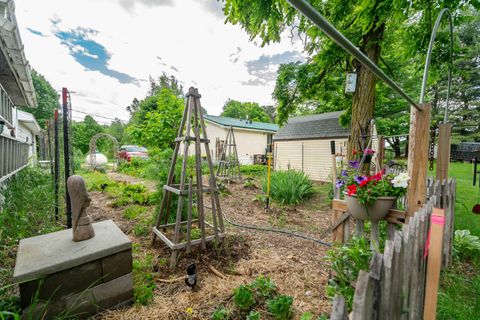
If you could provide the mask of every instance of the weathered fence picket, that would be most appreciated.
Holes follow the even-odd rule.
[[[426,258],[426,247],[434,208],[443,208],[445,215],[445,226],[443,234],[443,246],[441,251],[442,261],[442,266],[447,266],[451,259],[451,251],[453,230],[455,195],[456,185],[455,180],[434,181],[429,179],[427,185],[429,200],[403,224],[401,231],[393,227],[388,230],[388,236],[383,249],[375,252],[368,271],[361,271],[356,282],[352,308],[349,319],[361,320],[372,319],[390,319],[415,320],[423,318],[426,292],[425,293],[428,264],[428,255]],[[331,319],[348,319],[344,298],[337,296],[334,300],[334,307],[332,312]],[[342,203],[336,203],[336,209],[342,210]],[[361,223],[356,232],[363,232]]]

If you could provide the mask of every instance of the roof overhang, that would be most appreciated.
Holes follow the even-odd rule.
[[[18,110],[17,113],[18,117],[18,121],[28,128],[34,135],[36,135],[40,134],[41,130],[41,128],[35,118],[33,114],[24,111]]]
[[[15,8],[13,0],[0,0],[0,83],[3,87],[15,105],[20,106],[36,107],[37,103],[30,71],[30,67],[24,53],[24,47],[22,43],[15,16]]]
[[[282,138],[278,139],[273,136],[273,141],[277,142],[286,141],[293,141],[312,140],[323,140],[342,139],[348,139],[349,137],[349,135],[346,135],[342,136],[338,136],[318,137],[309,137],[289,138]]]
[[[265,133],[274,134],[278,131],[271,130],[267,130],[257,129],[247,128],[239,126],[232,125],[231,127],[232,127],[238,130],[242,130],[256,132]],[[222,128],[229,129],[230,127],[231,126],[223,125],[215,121],[211,120],[207,118],[204,118],[205,122],[207,122],[218,126]]]

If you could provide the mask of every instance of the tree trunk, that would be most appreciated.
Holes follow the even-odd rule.
[[[353,154],[353,150],[363,150],[367,147],[370,136],[370,123],[373,118],[375,101],[376,76],[357,61],[354,61],[358,78],[356,90],[353,96],[352,107],[351,127],[348,148],[348,157],[350,160],[354,158]],[[384,34],[384,25],[377,26],[375,23],[372,28],[363,38],[361,50],[377,65],[380,55],[380,43]]]

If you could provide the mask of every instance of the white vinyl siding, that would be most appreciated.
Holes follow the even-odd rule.
[[[331,140],[335,140],[336,149],[336,153],[346,153],[347,138],[342,139],[328,139],[306,140],[282,141],[276,141],[275,146],[275,169],[278,170],[294,169],[304,171],[312,180],[319,181],[330,181],[332,174],[332,158],[330,144]]]

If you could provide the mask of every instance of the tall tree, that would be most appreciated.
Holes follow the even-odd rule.
[[[86,115],[82,122],[78,122],[76,121],[72,123],[72,134],[73,138],[72,140],[72,144],[74,148],[80,150],[85,155],[89,150],[90,141],[95,134],[99,133],[104,132],[104,127],[97,123],[95,119],[91,115]],[[100,142],[99,149],[100,149],[101,144]]]
[[[32,69],[31,74],[37,100],[38,106],[35,108],[26,107],[22,109],[33,114],[41,127],[44,128],[47,120],[53,119],[53,115],[55,108],[57,108],[59,104],[59,98],[57,93],[50,83],[46,80],[44,76]]]
[[[287,115],[294,113],[301,104],[317,109],[318,100],[322,98],[322,92],[319,97],[312,91],[307,91],[316,85],[321,90],[326,90],[318,85],[325,81],[324,86],[335,83],[336,79],[329,76],[332,72],[340,70],[355,70],[357,74],[357,88],[351,99],[351,108],[349,155],[351,156],[353,149],[363,149],[370,127],[370,122],[374,115],[374,107],[376,103],[376,89],[377,81],[374,75],[356,60],[351,57],[329,39],[315,26],[292,7],[284,0],[226,0],[224,11],[229,22],[233,24],[240,24],[250,35],[252,39],[260,37],[263,45],[273,41],[279,41],[282,32],[288,28],[300,35],[304,42],[306,52],[312,57],[306,66],[290,66],[291,70],[285,70],[284,75],[291,78],[284,80],[283,87],[278,85],[275,94],[279,103],[279,121],[284,122]],[[387,36],[403,28],[409,32],[410,50],[405,52],[410,56],[425,52],[436,11],[440,6],[455,9],[467,3],[465,1],[453,0],[446,1],[424,0],[413,2],[402,0],[387,1],[383,0],[311,0],[310,3],[377,65],[381,59],[382,47]],[[307,79],[306,85],[294,82],[299,79]],[[338,99],[338,88],[333,96],[326,99]],[[479,1],[472,1],[477,7]],[[300,73],[301,77],[291,76]],[[333,103],[329,105],[340,107]],[[308,94],[301,93],[302,89]]]
[[[261,107],[258,103],[252,102],[242,102],[234,100],[228,100],[223,107],[222,110],[221,116],[230,117],[238,119],[247,119],[252,121],[265,122],[271,122],[271,119],[263,107]]]

